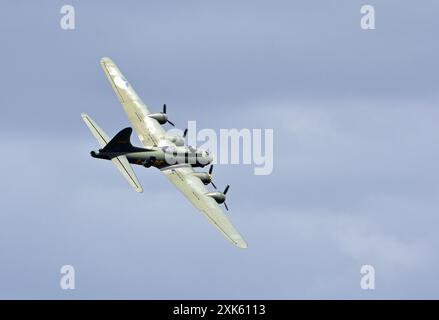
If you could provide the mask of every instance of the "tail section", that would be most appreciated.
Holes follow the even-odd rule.
[[[114,138],[109,141],[102,150],[102,152],[121,153],[126,153],[137,152],[148,151],[148,149],[140,148],[136,147],[131,144],[130,138],[133,130],[131,127],[126,127],[128,128],[123,129],[118,133],[114,137]]]
[[[131,165],[129,163],[126,156],[119,156],[117,157],[116,157],[111,160],[113,163],[118,169],[134,189],[135,191],[139,193],[143,192],[142,186],[140,184],[133,170]]]
[[[82,113],[81,116],[88,127],[94,136],[98,141],[101,147],[105,147],[109,140],[110,140],[107,134],[85,113]]]
[[[112,148],[125,148],[131,146],[131,148],[137,148],[132,146],[129,140],[132,130],[131,128],[124,129],[120,132],[110,141],[109,137],[87,114],[83,113],[81,115],[85,123],[99,143],[104,151],[108,146],[108,149]],[[110,159],[113,163],[118,169],[134,189],[137,192],[142,192],[143,190],[132,168],[127,159],[125,155],[121,155]],[[110,149],[115,152],[114,149]]]

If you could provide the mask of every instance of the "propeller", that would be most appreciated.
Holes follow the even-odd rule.
[[[165,103],[163,106],[163,114],[166,114],[166,108],[167,108]],[[170,125],[175,126],[175,124],[169,120],[167,120],[167,123],[172,124]]]
[[[211,165],[209,169],[209,172],[208,173],[210,178],[210,182],[213,186],[216,190],[217,188],[216,186],[213,182],[213,178],[212,174],[213,170],[213,165]]]
[[[184,131],[183,135],[183,139],[184,137],[185,139],[188,131],[188,129],[187,127]]]
[[[227,185],[223,193],[225,196],[228,191],[230,186],[228,185]],[[224,205],[227,211],[229,210],[227,205],[225,201],[224,200]]]

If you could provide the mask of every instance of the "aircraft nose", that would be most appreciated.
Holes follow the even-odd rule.
[[[205,154],[206,158],[207,156],[208,162],[208,163],[212,163],[213,161],[213,156],[207,152]]]

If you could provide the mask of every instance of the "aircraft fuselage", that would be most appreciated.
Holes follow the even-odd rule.
[[[127,157],[129,163],[143,166],[148,168],[151,167],[155,167],[160,169],[172,165],[181,164],[185,163],[189,164],[193,167],[204,167],[213,161],[207,154],[189,151],[177,152],[166,152],[161,148],[155,148],[151,150],[127,153],[123,152],[103,152],[102,149],[95,151],[91,151],[91,156],[95,158],[110,160],[115,157],[123,155]]]

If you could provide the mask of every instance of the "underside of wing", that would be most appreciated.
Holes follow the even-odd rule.
[[[142,143],[145,147],[158,146],[160,139],[164,138],[165,133],[160,124],[154,119],[147,116],[151,113],[131,85],[124,76],[116,64],[109,57],[103,57],[100,62],[103,69],[112,87],[124,109],[127,116]]]
[[[181,165],[162,169],[162,171],[166,176],[188,199],[198,210],[202,212],[211,223],[216,226],[221,233],[231,242],[239,248],[247,248],[247,244],[240,234],[233,225],[214,199],[206,195],[208,191],[206,187],[199,178],[196,177],[192,168],[188,165]]]

